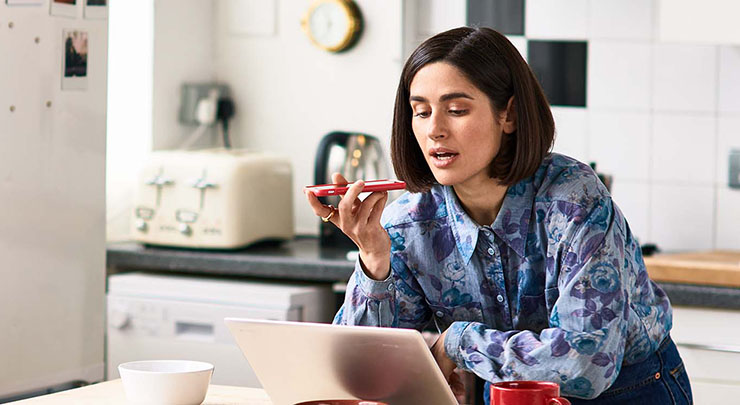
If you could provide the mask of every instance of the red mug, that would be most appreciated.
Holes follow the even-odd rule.
[[[568,400],[559,396],[559,385],[553,382],[533,381],[510,381],[491,384],[491,400],[490,405],[571,405]]]

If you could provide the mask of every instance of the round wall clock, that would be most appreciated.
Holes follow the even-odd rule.
[[[351,0],[316,0],[308,9],[301,21],[301,25],[304,31],[313,44],[322,49],[331,52],[339,52],[347,50],[356,43],[361,33],[363,24],[361,14],[355,2]]]

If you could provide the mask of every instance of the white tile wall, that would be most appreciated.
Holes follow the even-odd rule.
[[[613,175],[617,183],[624,181],[640,181],[645,182],[649,181],[650,157],[650,143],[651,129],[650,114],[646,112],[604,112],[590,111],[589,116],[589,124],[588,128],[589,140],[589,159],[597,162],[598,171]]]
[[[587,112],[584,108],[561,107],[552,107],[552,111],[555,123],[556,136],[553,151],[567,155],[585,162],[588,162],[588,117]]]
[[[672,185],[655,183],[651,185],[650,206],[650,239],[658,244],[663,251],[692,250],[704,250],[713,248],[715,195],[713,186]]]
[[[715,180],[717,185],[722,186],[727,186],[729,179],[728,172],[729,168],[728,161],[728,157],[731,150],[735,149],[740,151],[740,116],[720,116],[718,119],[718,132],[716,168],[716,175]]]
[[[587,97],[589,109],[609,109],[646,111],[650,110],[650,93],[651,73],[650,64],[652,48],[649,43],[629,42],[619,42],[600,40],[591,40],[588,46],[588,68]]]
[[[727,186],[719,186],[717,196],[717,219],[716,242],[715,248],[720,249],[725,249],[740,250],[740,190],[728,188]]]
[[[646,182],[636,182],[617,178],[612,185],[611,192],[614,203],[619,207],[626,219],[633,235],[642,244],[650,242],[649,237],[649,211],[650,185]]]
[[[588,0],[526,0],[525,5],[525,33],[528,38],[545,39],[586,39],[588,28]]]
[[[523,57],[526,62],[527,60],[528,44],[527,38],[523,36],[506,36],[509,40],[517,49]]]
[[[589,37],[599,39],[616,39],[649,40],[653,35],[653,9],[656,3],[651,0],[592,0],[589,4],[589,17],[588,21]]]
[[[719,112],[726,113],[740,114],[740,46],[721,46],[720,49],[719,89]]]
[[[654,58],[652,79],[653,83],[653,107],[660,111],[691,111],[712,112],[716,111],[717,89],[717,47],[712,45],[655,44],[654,49]]]
[[[421,36],[427,37],[447,30],[465,25],[466,21],[466,0],[414,0],[418,3],[416,9],[418,13],[418,31]]]
[[[652,179],[659,181],[669,181],[681,183],[698,183],[708,185],[713,183],[716,170],[715,158],[716,154],[716,119],[713,114],[704,116],[669,113],[655,113],[653,119],[653,140]]]

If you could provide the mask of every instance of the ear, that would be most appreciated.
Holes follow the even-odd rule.
[[[505,113],[502,118],[502,122],[501,123],[503,132],[507,134],[513,133],[517,128],[517,121],[516,110],[514,102],[514,96],[511,96],[508,101]]]

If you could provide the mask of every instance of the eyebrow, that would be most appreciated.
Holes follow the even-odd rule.
[[[462,92],[452,92],[454,93],[443,94],[439,99],[439,101],[446,101],[458,98],[466,98],[474,101],[474,98],[466,93]],[[409,101],[428,102],[426,98],[419,96],[411,96]]]

